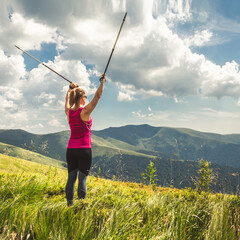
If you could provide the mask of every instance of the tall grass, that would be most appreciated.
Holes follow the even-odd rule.
[[[150,187],[139,184],[112,181],[90,176],[88,180],[88,191],[86,200],[74,200],[74,207],[67,207],[64,190],[67,175],[66,171],[53,169],[46,169],[38,173],[7,173],[2,171],[0,175],[0,239],[60,239],[74,239],[78,240],[97,239],[107,240],[114,239],[162,239],[207,239],[212,240],[229,239],[238,240],[240,236],[240,200],[238,196],[218,194],[198,193],[190,189],[180,190],[175,189],[157,188],[155,191]]]

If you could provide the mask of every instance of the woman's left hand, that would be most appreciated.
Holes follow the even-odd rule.
[[[101,82],[105,83],[106,81],[105,74],[103,73],[100,78],[100,82]]]

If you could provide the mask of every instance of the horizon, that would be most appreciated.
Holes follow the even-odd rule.
[[[128,13],[107,72],[107,80],[102,97],[92,115],[93,121],[93,129],[99,130],[114,126],[148,124],[152,126],[162,126],[194,129],[197,131],[221,134],[240,134],[240,59],[240,17],[239,13],[240,1],[232,0],[230,4],[223,0],[214,1],[206,0],[199,2],[188,0],[163,1],[159,0],[100,0],[96,3],[91,1],[75,0],[68,2],[61,0],[55,5],[39,1],[36,8],[35,1],[4,0],[0,12],[0,26],[2,31],[0,41],[0,128],[5,129],[9,128],[20,129],[39,133],[58,132],[69,128],[64,110],[65,96],[68,87],[68,83],[40,64],[13,46],[17,45],[68,79],[78,83],[86,92],[90,102],[99,84],[98,79],[104,70],[125,13]]]
[[[240,135],[240,133],[225,133],[227,134],[222,133],[206,131],[202,131],[191,128],[184,127],[180,127],[162,126],[155,126],[151,125],[144,123],[146,124],[142,123],[144,124],[130,124],[118,126],[110,126],[106,128],[100,129],[93,129],[90,131],[100,131],[112,128],[121,128],[131,126],[137,127],[138,126],[143,126],[145,125],[150,127],[159,128],[163,128],[180,129],[184,129],[191,130],[197,132],[205,133],[210,134],[225,135]],[[23,129],[18,128],[4,129],[0,128],[0,132],[2,130],[7,130],[5,131],[12,130],[19,130],[27,132],[31,134],[40,135],[55,134],[61,132],[69,131],[70,133],[70,129],[64,129],[59,131],[53,132],[47,132],[43,133],[33,132]]]

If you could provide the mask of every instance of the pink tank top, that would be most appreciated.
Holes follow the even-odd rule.
[[[83,108],[79,108],[78,110],[74,111],[70,109],[69,112],[69,123],[71,131],[71,133],[67,148],[91,148],[91,133],[92,119],[89,120],[91,121],[85,122],[80,118],[80,114]]]

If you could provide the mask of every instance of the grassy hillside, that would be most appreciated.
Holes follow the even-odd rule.
[[[8,144],[0,143],[0,153],[2,154],[11,156],[16,157],[30,161],[36,162],[42,164],[56,166],[66,167],[66,163],[54,159],[49,157],[47,157],[38,153],[33,152],[19,147],[13,146]]]
[[[101,171],[101,177],[112,179],[114,175],[119,180],[124,181],[141,182],[142,178],[141,174],[145,172],[150,160],[154,162],[157,172],[156,172],[158,180],[157,183],[160,186],[173,186],[179,188],[191,187],[194,186],[192,179],[198,175],[199,163],[195,161],[185,161],[161,159],[147,154],[137,153],[131,150],[122,150],[115,148],[107,141],[106,143],[102,142],[104,146],[95,145],[94,149],[95,155],[90,173],[96,176],[100,167]],[[220,166],[212,163],[211,167],[216,177],[213,185],[211,186],[214,191],[228,193],[236,193],[240,183],[239,170],[234,168]],[[0,143],[0,153],[11,156],[16,157],[43,164],[48,165],[66,167],[66,162],[56,160],[37,153],[14,146],[6,144]],[[101,141],[98,138],[97,141]]]
[[[105,137],[103,138],[96,135],[92,135],[93,155],[93,157],[106,156],[111,157],[115,155],[118,155],[120,151],[122,155],[123,154],[128,155],[139,157],[138,156],[146,157],[150,159],[155,158],[155,157],[156,156],[152,155],[152,151],[145,151],[145,153],[137,152],[142,150],[141,149],[141,148],[134,146],[122,141],[114,139],[110,137]]]
[[[236,196],[219,194],[215,195],[203,193],[199,194],[192,190],[182,190],[163,188],[157,188],[155,192],[151,187],[138,184],[117,182],[89,176],[88,181],[88,191],[86,200],[75,200],[73,207],[67,207],[64,191],[67,175],[66,170],[58,169],[50,169],[46,166],[16,158],[0,155],[0,239],[58,239],[85,240],[96,239],[100,240],[147,239],[169,239],[173,240],[190,239],[225,239],[238,240],[240,236],[240,199]]]
[[[26,160],[1,154],[0,155],[0,170],[1,174],[5,173],[6,174],[30,174],[28,175],[37,174],[41,174],[45,175],[47,174],[54,169],[54,171],[60,172],[66,175],[66,170],[63,170],[63,169],[56,166],[49,166],[42,164],[41,164],[34,162],[30,162]]]

